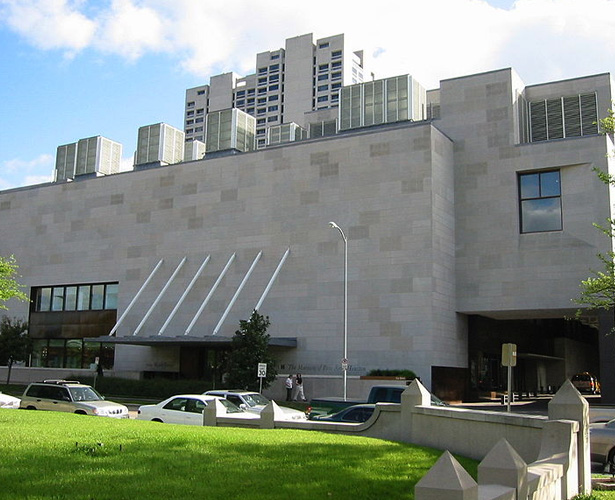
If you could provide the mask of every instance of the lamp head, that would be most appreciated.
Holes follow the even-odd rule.
[[[330,223],[329,221],[329,226],[332,228],[336,228],[338,227],[336,223],[332,221]]]

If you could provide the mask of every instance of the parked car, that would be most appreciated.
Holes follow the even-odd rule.
[[[373,414],[376,404],[360,404],[356,405],[350,406],[334,414],[322,415],[315,415],[309,419],[321,421],[357,423],[361,423],[367,421]]]
[[[600,385],[597,378],[588,372],[584,372],[575,374],[571,379],[572,383],[579,392],[593,394],[600,394]]]
[[[231,402],[219,397],[194,394],[187,394],[173,396],[157,404],[145,405],[139,406],[136,419],[167,423],[195,425],[203,425],[203,410],[216,399],[220,401],[226,408],[226,413],[230,416],[241,418],[258,418],[258,416],[244,411]]]
[[[605,465],[609,465],[611,471],[615,470],[615,419],[608,422],[590,424],[590,449],[591,461],[601,463]]]
[[[0,408],[7,408],[18,409],[20,405],[20,399],[9,395],[8,394],[0,393]]]
[[[255,392],[236,390],[211,390],[204,393],[205,395],[218,396],[224,398],[233,403],[243,410],[259,415],[262,411],[271,401],[259,393]],[[307,416],[304,412],[290,408],[281,406],[280,407],[284,414],[284,420],[306,420]]]
[[[35,410],[47,410],[69,412],[79,414],[101,416],[116,418],[129,418],[128,408],[121,404],[106,400],[93,388],[77,381],[61,380],[46,380],[42,382],[30,383],[21,397],[20,408]]]

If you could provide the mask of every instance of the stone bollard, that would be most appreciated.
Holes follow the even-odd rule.
[[[527,498],[527,464],[505,438],[502,438],[490,451],[481,462],[478,467],[478,482],[481,489],[486,485],[501,485],[515,489],[518,494],[518,499],[523,499]]]
[[[579,422],[579,430],[577,438],[578,469],[574,474],[571,470],[568,483],[572,481],[575,476],[578,483],[578,494],[587,494],[591,493],[591,468],[589,434],[589,405],[587,401],[572,384],[570,380],[566,380],[558,391],[548,404],[548,415],[550,420],[573,420]]]
[[[226,414],[226,409],[222,403],[217,399],[208,403],[203,412],[203,426],[217,426],[217,416]]]
[[[275,420],[278,419],[278,420],[283,419],[284,415],[279,405],[272,400],[262,411],[260,414],[260,427],[264,429],[271,429],[275,428]]]
[[[427,473],[415,486],[415,500],[478,500],[478,485],[474,480],[452,455],[446,450],[435,464]]]

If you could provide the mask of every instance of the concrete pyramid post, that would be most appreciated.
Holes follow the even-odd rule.
[[[419,482],[415,486],[415,500],[478,500],[478,485],[474,480],[452,455],[446,450],[435,464]]]
[[[226,409],[219,399],[215,399],[214,401],[208,403],[203,412],[203,426],[217,426],[217,418],[218,416],[226,414]]]
[[[577,442],[578,466],[578,492],[582,494],[589,494],[591,491],[591,469],[590,454],[589,431],[589,405],[587,401],[573,385],[570,380],[566,380],[548,404],[548,415],[550,420],[574,420],[579,422],[579,430]]]
[[[505,438],[502,438],[489,452],[478,466],[478,482],[481,487],[484,485],[501,485],[513,488],[518,492],[518,498],[526,498],[527,494],[527,464]]]
[[[260,414],[260,427],[267,429],[273,429],[275,426],[275,420],[279,420],[283,419],[284,415],[283,411],[275,401],[270,401],[270,403],[264,408]]]
[[[402,394],[401,396],[402,412],[405,407],[412,408],[415,406],[426,405],[431,405],[431,396],[429,392],[418,379],[414,379]]]

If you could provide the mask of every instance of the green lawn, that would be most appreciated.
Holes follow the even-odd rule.
[[[124,421],[51,412],[15,410],[0,410],[0,499],[146,499],[230,499],[234,498],[265,499],[352,499],[413,498],[414,486],[440,456],[440,451],[362,437],[337,435],[306,431],[237,429],[183,426],[131,420]],[[477,462],[460,458],[465,468],[476,478]]]

